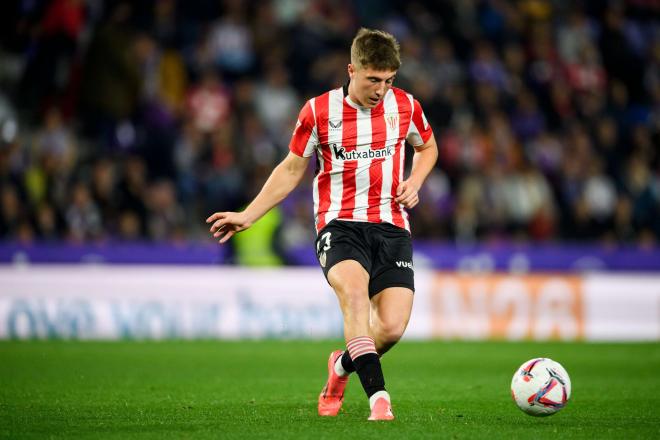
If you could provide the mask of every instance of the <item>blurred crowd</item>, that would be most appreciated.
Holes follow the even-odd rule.
[[[204,219],[213,211],[240,209],[255,195],[275,164],[286,155],[293,126],[304,100],[346,83],[350,41],[360,26],[385,29],[400,39],[403,63],[394,84],[417,96],[434,128],[441,158],[422,191],[421,204],[411,212],[414,238],[456,240],[462,243],[498,240],[533,241],[576,241],[653,246],[660,234],[660,3],[652,0],[446,0],[442,1],[318,0],[134,0],[17,0],[2,2],[0,18],[0,240],[65,240],[83,242],[102,240],[183,240],[208,238]],[[279,245],[290,247],[313,243],[311,168],[305,181],[280,207]]]

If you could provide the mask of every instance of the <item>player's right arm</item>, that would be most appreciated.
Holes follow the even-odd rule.
[[[301,181],[308,166],[310,158],[318,141],[315,119],[311,103],[308,101],[301,111],[289,147],[290,151],[286,158],[275,168],[259,193],[243,212],[216,212],[207,218],[206,223],[212,223],[210,230],[215,238],[219,238],[219,243],[224,243],[235,234],[248,228],[272,208],[283,200]]]
[[[237,233],[248,228],[271,209],[282,201],[301,181],[305,173],[310,159],[305,157],[300,157],[290,152],[286,157],[273,171],[259,193],[243,212],[217,212],[208,217],[206,223],[212,223],[210,230],[215,238],[220,238],[218,243],[223,243]]]

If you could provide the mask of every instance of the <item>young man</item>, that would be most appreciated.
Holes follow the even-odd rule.
[[[214,236],[223,244],[235,234],[247,228],[290,193],[301,180],[312,154],[316,152],[317,168],[313,191],[317,237],[316,248],[319,261],[327,280],[336,293],[343,316],[346,350],[331,352],[328,363],[328,380],[319,397],[318,414],[324,416],[336,416],[340,409],[349,374],[355,370],[370,401],[371,413],[369,420],[393,420],[389,395],[385,389],[380,357],[399,341],[409,321],[414,291],[411,236],[406,208],[412,208],[419,202],[418,191],[437,160],[437,145],[419,103],[409,94],[392,86],[397,71],[400,66],[399,45],[393,36],[385,32],[363,28],[357,34],[351,46],[351,62],[348,66],[349,82],[346,86],[325,93],[308,101],[302,109],[291,140],[289,154],[274,170],[261,191],[243,212],[218,212],[207,218]],[[410,176],[404,180],[404,157],[406,140],[415,148]]]

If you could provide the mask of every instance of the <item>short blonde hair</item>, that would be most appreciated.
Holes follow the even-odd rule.
[[[355,68],[359,69],[368,67],[380,71],[397,71],[401,65],[399,44],[393,35],[385,31],[362,28],[357,33],[351,45],[351,62]]]

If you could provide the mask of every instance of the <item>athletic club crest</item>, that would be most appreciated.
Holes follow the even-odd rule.
[[[397,128],[398,124],[399,118],[398,114],[389,114],[385,116],[386,121],[389,128],[394,131]]]

